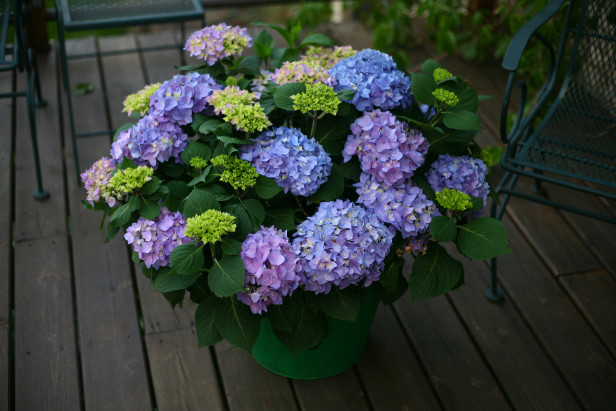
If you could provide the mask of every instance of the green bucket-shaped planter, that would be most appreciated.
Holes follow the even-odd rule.
[[[353,366],[360,358],[365,348],[366,343],[376,312],[379,302],[379,298],[377,292],[371,288],[368,288],[362,305],[354,322],[335,319],[327,315],[328,327],[328,334],[317,348],[293,354],[284,344],[277,339],[268,320],[264,318],[261,322],[260,332],[257,340],[252,349],[252,354],[256,361],[265,368],[281,376],[297,379],[316,379],[335,375]]]

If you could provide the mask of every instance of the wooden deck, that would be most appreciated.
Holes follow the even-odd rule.
[[[501,258],[500,275],[507,299],[498,306],[484,299],[490,270],[484,262],[466,263],[466,286],[443,297],[412,303],[408,296],[391,306],[380,308],[363,358],[356,366],[337,376],[317,381],[297,381],[276,376],[261,368],[248,353],[222,342],[211,348],[197,349],[191,303],[174,311],[131,262],[128,248],[121,236],[105,246],[99,228],[100,214],[85,210],[79,202],[86,195],[76,182],[71,146],[63,119],[66,115],[59,80],[55,51],[37,57],[48,107],[36,110],[45,187],[52,193],[49,199],[39,203],[32,198],[35,184],[24,100],[0,100],[0,262],[0,386],[0,410],[297,410],[567,410],[582,409],[611,410],[616,408],[616,227],[514,199],[504,220],[514,254]],[[70,61],[72,82],[94,82],[97,92],[73,99],[80,131],[121,126],[127,119],[120,111],[123,97],[148,83],[168,79],[180,57],[174,50]],[[494,143],[503,84],[501,71],[495,66],[476,67],[448,57],[441,60],[448,69],[467,78],[480,93],[494,95],[495,99],[479,104],[485,129],[480,137],[482,143]],[[111,50],[169,40],[170,32],[99,39],[97,48]],[[351,22],[335,27],[330,34],[341,43],[365,48],[370,41],[363,27]],[[108,137],[94,137],[79,141],[82,170],[109,151]],[[70,52],[94,51],[94,38],[71,41]],[[574,197],[585,207],[616,209],[593,198]],[[413,50],[413,62],[420,63],[432,51],[425,47]],[[0,76],[0,88],[7,89],[23,77]],[[568,194],[555,188],[548,195],[559,198]]]

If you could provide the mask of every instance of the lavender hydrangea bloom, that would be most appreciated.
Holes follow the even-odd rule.
[[[191,241],[191,239],[185,236],[186,222],[183,216],[180,212],[172,212],[163,206],[160,215],[154,220],[148,220],[141,217],[127,229],[124,237],[128,243],[133,245],[133,250],[138,253],[140,259],[144,261],[146,267],[157,269],[164,266],[168,266],[171,253],[177,246]]]
[[[426,178],[434,191],[439,192],[446,188],[455,189],[472,196],[477,197],[482,199],[485,206],[489,192],[489,185],[486,180],[487,168],[484,162],[480,159],[467,156],[463,156],[455,157],[448,154],[443,154],[438,157],[426,174]],[[482,214],[481,211],[473,216],[478,216]]]
[[[351,102],[359,111],[368,111],[377,108],[388,110],[400,106],[407,108],[411,103],[410,79],[403,74],[397,67],[391,56],[379,51],[370,49],[365,49],[352,56],[344,59],[329,70],[330,74],[336,79],[337,83],[335,87],[336,91],[348,89],[357,91]]]
[[[211,94],[213,90],[222,89],[209,74],[201,74],[193,72],[185,75],[176,75],[171,79],[163,83],[155,93],[150,98],[150,108],[148,113],[159,122],[174,122],[180,125],[188,124],[192,122],[192,114],[203,112],[207,115],[213,114],[213,112],[207,103],[206,98]]]
[[[403,238],[414,236],[427,229],[436,210],[436,206],[424,193],[422,189],[408,182],[404,182],[391,186],[379,181],[372,176],[362,173],[360,177],[360,182],[354,185],[359,195],[357,202],[361,204],[369,211],[373,213],[381,222],[392,225],[401,233]]]
[[[259,174],[274,179],[285,191],[297,196],[309,196],[315,193],[322,183],[326,181],[331,171],[332,165],[330,156],[316,140],[305,135],[298,129],[283,127],[278,127],[264,132],[257,137],[254,144],[240,147],[240,158],[250,162],[256,169]]]
[[[238,299],[250,307],[253,314],[261,314],[271,304],[281,305],[283,301],[283,297],[290,296],[302,281],[303,277],[298,274],[297,258],[286,233],[272,226],[268,228],[262,227],[255,234],[249,234],[243,242],[240,254],[246,269],[244,284],[246,290],[237,294]]]
[[[252,47],[252,37],[249,36],[247,29],[236,26],[231,26],[224,23],[206,27],[193,33],[186,42],[184,49],[189,51],[190,55],[204,60],[208,65],[212,66],[219,60],[240,52],[246,47]]]
[[[324,202],[320,204],[317,212],[299,225],[293,243],[295,251],[299,258],[298,264],[305,275],[305,290],[328,294],[333,286],[343,289],[351,285],[359,285],[363,280],[363,285],[367,286],[378,280],[384,267],[384,261],[392,244],[393,233],[373,215],[360,206],[348,201],[337,200],[332,202]]]
[[[419,131],[409,130],[407,124],[397,121],[394,115],[387,111],[383,112],[378,109],[371,112],[365,113],[351,124],[351,131],[343,152],[345,162],[349,161],[351,156],[357,154],[363,171],[388,185],[394,185],[413,176],[415,170],[423,164],[425,155],[428,150],[428,142]]]
[[[181,153],[186,147],[188,143],[188,136],[183,132],[179,126],[171,122],[160,122],[155,119],[151,115],[147,115],[131,128],[120,132],[116,140],[111,144],[111,156],[116,163],[120,163],[123,158],[131,159],[138,165],[146,165],[156,168],[159,164],[168,160],[174,157],[176,162],[181,163]]]
[[[115,199],[106,187],[110,180],[115,167],[114,161],[106,157],[104,157],[94,163],[90,168],[80,175],[85,188],[87,192],[87,200],[92,206],[102,198],[112,207],[115,205]]]

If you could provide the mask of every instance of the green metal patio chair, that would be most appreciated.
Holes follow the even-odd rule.
[[[610,223],[616,223],[614,216],[597,213],[552,200],[543,196],[515,190],[520,175],[534,178],[536,188],[541,184],[557,184],[577,192],[583,192],[612,200],[616,200],[616,0],[571,0],[567,9],[561,42],[557,50],[537,31],[563,7],[564,0],[550,0],[546,7],[519,30],[513,38],[501,65],[510,72],[505,92],[501,115],[500,130],[502,141],[508,145],[501,163],[506,173],[495,191],[505,196],[499,206],[494,202],[491,214],[501,220],[509,198],[513,195],[598,219]],[[506,128],[508,110],[519,64],[530,38],[535,38],[551,51],[551,67],[547,81],[538,94],[537,103],[529,114],[523,115],[527,86],[520,81],[521,95],[516,119],[508,134]],[[502,292],[498,289],[496,260],[492,260],[492,284],[487,293],[488,299],[496,301],[502,300]],[[566,70],[564,78],[557,77],[561,67]]]
[[[203,27],[205,23],[204,11],[200,0],[55,0],[58,20],[58,33],[61,65],[64,87],[67,98],[68,117],[74,155],[74,159],[78,183],[80,170],[76,139],[87,137],[105,135],[113,135],[114,130],[93,131],[82,133],[76,133],[75,129],[67,60],[75,58],[96,57],[107,54],[115,54],[119,52],[86,54],[67,57],[65,45],[65,32],[136,26],[163,23],[181,23],[181,39],[186,38],[183,23],[187,21],[200,20]],[[149,51],[182,46],[178,45],[141,48],[140,51]],[[133,52],[136,50],[124,50],[120,53]]]
[[[26,90],[4,93],[0,93],[0,98],[12,98],[22,96],[26,96],[27,109],[33,153],[37,188],[33,196],[39,200],[49,197],[49,192],[43,188],[40,168],[35,117],[35,106],[46,106],[46,101],[42,98],[35,57],[31,49],[27,47],[27,41],[24,26],[26,14],[24,5],[18,0],[0,0],[0,71],[12,71],[27,72]],[[12,31],[8,29],[12,26]],[[8,35],[12,32],[12,36]]]

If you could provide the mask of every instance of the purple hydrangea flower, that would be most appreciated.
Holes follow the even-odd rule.
[[[330,156],[314,138],[309,138],[298,129],[283,127],[278,127],[264,132],[257,137],[254,144],[240,147],[240,158],[250,162],[256,169],[259,174],[274,179],[285,191],[297,196],[309,196],[315,193],[322,183],[326,181],[331,171],[332,165]]]
[[[418,257],[419,254],[426,254],[430,237],[429,229],[426,231],[410,236],[406,245],[405,246],[404,251]]]
[[[328,86],[333,87],[337,84],[335,80],[326,69],[317,64],[303,61],[287,61],[271,75],[271,81],[277,84],[295,83],[310,84],[322,83]]]
[[[120,163],[124,157],[132,160],[138,165],[149,166],[156,168],[159,164],[175,157],[175,162],[182,163],[180,154],[186,147],[188,143],[188,136],[183,132],[179,126],[171,122],[159,122],[149,114],[141,119],[138,123],[129,129],[120,132],[116,140],[111,144],[111,156],[116,163]]]
[[[347,89],[356,91],[351,103],[360,111],[368,111],[377,108],[388,110],[400,106],[407,108],[411,103],[410,79],[401,72],[397,67],[391,56],[379,51],[370,49],[365,49],[352,56],[344,59],[329,70],[330,74],[336,79],[337,83],[335,87],[336,91]]]
[[[244,284],[246,291],[238,293],[238,299],[250,307],[253,314],[261,314],[271,304],[281,305],[283,301],[283,297],[290,296],[302,281],[302,277],[298,274],[297,257],[285,232],[278,230],[273,226],[268,228],[262,227],[255,234],[249,234],[243,242],[240,254],[246,269]]]
[[[128,243],[133,245],[133,250],[139,254],[139,258],[145,263],[146,267],[158,269],[164,266],[168,266],[171,253],[177,246],[191,241],[191,239],[185,236],[186,222],[183,216],[180,212],[172,212],[162,205],[160,215],[154,220],[148,220],[141,217],[127,229],[124,237]]]
[[[341,289],[351,285],[359,285],[363,280],[363,285],[367,286],[378,280],[384,267],[384,259],[387,255],[392,244],[394,234],[371,213],[367,212],[364,208],[349,201],[336,200],[332,202],[324,202],[320,204],[317,212],[299,225],[293,243],[294,249],[299,258],[298,264],[305,275],[305,290],[328,294],[334,285]]]
[[[487,168],[484,162],[480,159],[467,156],[463,156],[455,157],[448,154],[443,154],[438,157],[426,174],[426,178],[434,191],[439,192],[446,188],[455,189],[472,196],[477,197],[482,199],[485,206],[489,192],[489,185],[486,180]],[[483,211],[473,214],[473,216],[477,216],[481,215]]]
[[[115,205],[115,198],[105,189],[110,180],[113,172],[115,169],[115,165],[113,161],[106,157],[104,157],[97,161],[88,169],[83,173],[80,176],[87,192],[87,196],[86,200],[92,205],[99,201],[101,197],[106,200],[108,204],[111,202],[110,206]]]
[[[193,72],[185,75],[176,75],[171,79],[164,82],[159,88],[150,98],[150,108],[148,113],[155,119],[160,122],[174,122],[180,125],[184,125],[192,122],[192,114],[202,112],[207,115],[214,114],[205,99],[215,90],[223,88],[208,74],[201,74]]]
[[[379,109],[365,113],[351,124],[351,131],[343,152],[345,162],[350,160],[351,156],[357,154],[363,171],[388,185],[393,185],[412,176],[415,170],[422,165],[429,146],[427,141],[419,131],[409,130],[407,124],[397,121],[394,115],[387,111],[383,112]]]
[[[373,176],[364,173],[360,174],[360,182],[354,185],[359,195],[357,202],[363,205],[368,211],[373,213],[382,222],[391,225],[401,232],[403,238],[414,236],[427,229],[436,210],[436,206],[424,193],[422,189],[408,182],[401,182],[393,186],[388,185],[378,181]]]
[[[190,52],[190,56],[205,60],[208,65],[212,66],[219,60],[240,52],[246,47],[252,47],[252,37],[249,36],[247,29],[236,26],[230,26],[224,23],[209,26],[195,32],[190,36],[186,42],[184,49]]]

